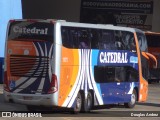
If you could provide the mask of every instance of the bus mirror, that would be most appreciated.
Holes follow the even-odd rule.
[[[156,67],[157,69],[157,59],[153,54],[146,52],[142,52],[142,54],[149,62],[153,61],[155,69]]]

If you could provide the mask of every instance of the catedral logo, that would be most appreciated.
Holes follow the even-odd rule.
[[[99,57],[100,64],[101,63],[128,63],[127,52],[100,52]]]
[[[13,27],[13,32],[17,33],[26,34],[34,34],[47,35],[48,33],[48,28],[41,29],[35,28],[37,27],[29,28],[16,26]]]

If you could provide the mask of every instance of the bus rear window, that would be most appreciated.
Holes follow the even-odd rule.
[[[9,29],[8,38],[8,40],[17,40],[19,41],[28,40],[32,41],[37,40],[49,41],[53,41],[53,36],[54,38],[53,32],[54,34],[54,25],[50,23],[35,22],[21,21],[14,21],[16,22],[11,22]]]

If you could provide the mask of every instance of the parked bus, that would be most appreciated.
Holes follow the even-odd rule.
[[[69,22],[59,20],[55,21],[51,20],[9,20],[7,35],[6,39],[5,66],[4,95],[6,101],[11,101],[16,103],[25,104],[29,110],[34,110],[37,106],[53,107],[57,106],[58,107],[70,108],[77,112],[81,111],[86,112],[90,111],[95,106],[123,103],[127,108],[134,108],[136,101],[146,101],[148,93],[148,84],[147,80],[148,74],[148,70],[147,49],[148,51],[146,38],[143,32],[138,29],[108,25],[99,25]]]
[[[148,52],[152,54],[156,57],[157,61],[157,67],[155,67],[155,65],[154,61],[150,60],[150,64],[149,69],[150,67],[149,71],[150,71],[149,79],[149,83],[154,82],[159,82],[160,80],[160,33],[147,31],[146,33],[145,31],[146,39],[147,37],[148,47]]]

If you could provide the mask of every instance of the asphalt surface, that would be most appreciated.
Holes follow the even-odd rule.
[[[69,113],[71,112],[54,112],[54,111],[42,114],[42,118],[47,118],[44,120],[47,120],[49,116],[50,120],[51,118],[55,118],[59,120],[68,120],[77,119],[81,117],[81,119],[88,120],[98,119],[97,118],[97,116],[99,120],[112,117],[113,120],[119,118],[119,119],[123,118],[123,120],[127,119],[128,120],[135,120],[140,117],[143,118],[145,117],[145,120],[150,120],[152,116],[155,119],[160,120],[160,84],[156,83],[154,83],[149,85],[149,94],[148,99],[146,102],[142,103],[137,103],[135,107],[132,109],[128,109],[126,108],[122,105],[116,105],[108,107],[104,106],[103,107],[92,110],[91,112],[86,114],[87,113],[73,114]],[[6,111],[14,111],[12,112],[19,111],[17,112],[23,111],[27,111],[27,109],[25,105],[23,105],[12,103],[7,103],[4,101],[3,94],[3,87],[0,83],[0,110],[1,112]],[[6,118],[0,117],[0,119],[4,119]],[[151,116],[147,116],[148,113]],[[156,116],[157,115],[159,116]]]

